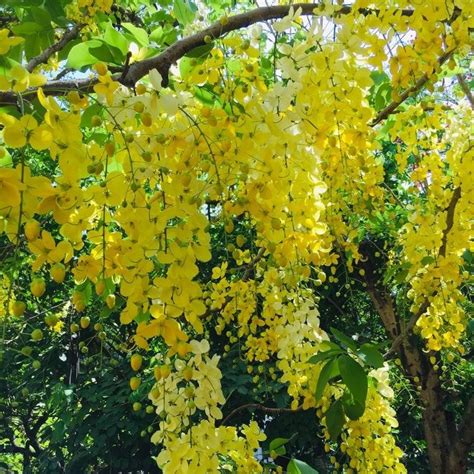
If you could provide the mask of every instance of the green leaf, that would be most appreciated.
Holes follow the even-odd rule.
[[[114,28],[110,22],[106,26],[104,35],[103,37],[105,42],[109,45],[119,49],[124,56],[127,54],[129,46],[129,42],[126,37],[114,29]]]
[[[368,386],[368,379],[363,367],[352,358],[346,355],[343,355],[338,358],[338,363],[339,369],[343,382],[352,394],[355,400],[364,406],[366,401]]]
[[[354,399],[353,395],[349,391],[345,391],[341,399],[343,404],[344,411],[347,417],[352,420],[356,420],[362,416],[365,410],[365,406]]]
[[[51,27],[51,17],[49,13],[45,8],[41,7],[32,7],[29,12],[34,22],[38,23],[40,25],[44,28],[47,28]]]
[[[383,356],[374,344],[366,343],[361,346],[357,352],[358,356],[363,360],[366,365],[376,368],[379,368],[383,366],[384,360]]]
[[[428,265],[434,263],[435,261],[434,257],[428,255],[422,258],[421,263],[423,265]]]
[[[50,15],[53,21],[59,26],[63,27],[67,26],[68,22],[66,16],[63,6],[61,1],[56,0],[45,0],[44,5],[43,5]]]
[[[94,103],[86,109],[84,111],[82,115],[81,116],[81,127],[83,127],[87,128],[91,127],[91,120],[93,116],[97,115],[101,115],[102,109],[102,105],[97,103]]]
[[[350,350],[356,351],[357,347],[357,346],[353,340],[334,327],[330,327],[330,331],[333,335],[340,343],[346,347],[352,349]]]
[[[333,403],[327,411],[325,415],[327,427],[332,440],[338,439],[337,438],[341,432],[345,422],[345,419],[343,407],[341,400],[337,400],[337,401]]]
[[[90,52],[90,48],[98,48],[104,43],[99,40],[90,40],[85,42],[78,44],[71,49],[68,56],[67,62],[67,66],[75,69],[79,69],[85,66],[90,65],[96,63],[98,59]]]
[[[285,445],[289,440],[288,438],[275,438],[270,442],[269,446],[269,450],[272,451],[276,452],[279,456],[285,455],[286,454],[286,450]]]
[[[467,333],[470,337],[474,335],[474,319],[470,319],[467,326]]]
[[[120,49],[105,43],[104,41],[100,46],[96,47],[90,47],[89,51],[96,59],[107,63],[122,64],[125,60],[125,56]]]
[[[306,463],[302,461],[294,459],[291,459],[287,467],[287,474],[318,474],[320,473],[311,467]]]
[[[180,74],[183,79],[186,79],[192,71],[194,69],[196,60],[194,59],[183,57],[179,62],[179,66]]]
[[[192,22],[194,19],[196,8],[190,1],[186,0],[175,0],[173,11],[174,15],[180,24],[184,26]]]
[[[121,25],[125,30],[129,32],[132,37],[139,45],[143,47],[147,47],[149,45],[149,41],[148,34],[144,29],[136,27],[136,26],[131,23],[126,22],[121,24]]]
[[[28,36],[35,33],[40,32],[43,28],[43,26],[35,22],[23,22],[23,23],[13,26],[12,26],[11,30],[17,35],[24,36]]]
[[[337,359],[332,359],[327,362],[321,370],[317,383],[315,392],[315,396],[316,400],[320,399],[323,393],[325,387],[329,380],[339,374],[338,364],[337,363]]]
[[[321,352],[318,353],[308,359],[308,363],[316,364],[322,361],[340,354],[344,352],[340,349],[335,349],[337,350],[332,350]]]
[[[156,43],[161,44],[162,39],[164,34],[163,29],[161,26],[159,26],[152,31],[148,39]]]
[[[0,168],[10,168],[14,165],[13,164],[12,158],[9,152],[4,148],[3,149],[4,153],[2,157],[0,159]]]
[[[196,98],[204,104],[210,106],[214,106],[216,102],[218,99],[213,91],[208,89],[206,86],[202,87],[200,87],[196,86],[194,90],[194,94]]]
[[[213,47],[213,43],[209,43],[211,44],[206,44],[195,48],[190,51],[185,55],[186,57],[195,58],[201,58],[203,59],[207,57],[210,53]]]

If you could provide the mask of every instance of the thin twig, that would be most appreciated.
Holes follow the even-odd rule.
[[[456,77],[462,89],[466,96],[466,97],[470,103],[472,109],[473,108],[474,110],[474,97],[471,91],[462,74],[457,74]]]
[[[253,409],[261,411],[272,414],[291,413],[295,413],[303,410],[303,406],[300,406],[295,409],[287,408],[267,407],[263,405],[255,403],[251,403],[243,405],[238,407],[233,410],[221,421],[220,425],[225,425],[228,421],[228,420],[241,411],[246,410]]]

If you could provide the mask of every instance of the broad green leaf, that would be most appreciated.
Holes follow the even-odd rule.
[[[209,106],[213,106],[216,102],[218,99],[212,91],[210,91],[204,86],[205,87],[200,87],[196,86],[194,94],[196,98],[204,104]]]
[[[354,399],[353,395],[349,391],[345,391],[345,392],[341,399],[343,404],[344,411],[347,417],[352,420],[356,420],[361,417],[365,410],[365,406]]]
[[[86,109],[84,111],[81,116],[81,127],[85,127],[87,128],[91,127],[91,120],[93,116],[97,115],[101,115],[102,110],[102,106],[98,103],[94,103],[91,105]]]
[[[94,64],[99,60],[90,52],[90,48],[98,48],[104,43],[99,40],[90,40],[85,42],[78,44],[71,49],[68,56],[67,62],[67,66],[75,69],[79,69],[83,67],[89,65]]]
[[[306,463],[302,461],[294,459],[291,459],[287,467],[287,474],[319,474],[319,472],[314,469]]]
[[[367,398],[368,382],[367,375],[361,365],[352,358],[346,355],[341,355],[338,359],[338,363],[339,369],[343,382],[352,394],[355,400],[365,406],[366,396]]]
[[[421,260],[421,264],[424,265],[428,265],[434,263],[435,261],[434,257],[429,255],[424,257]]]
[[[289,438],[275,438],[270,442],[269,447],[270,452],[272,451],[276,452],[279,456],[285,455],[286,454],[286,450],[285,445],[289,440]]]
[[[119,49],[123,55],[127,54],[129,46],[129,42],[125,36],[124,36],[116,30],[114,28],[112,24],[108,23],[105,28],[104,36],[103,37],[105,42],[109,45],[115,47]]]
[[[35,22],[22,22],[22,23],[12,26],[12,30],[16,35],[23,36],[28,36],[35,33],[40,32],[43,28],[44,27]]]
[[[152,31],[148,39],[156,43],[161,44],[162,39],[164,34],[163,29],[161,26],[159,26]]]
[[[366,343],[361,346],[357,352],[358,356],[363,360],[366,365],[376,368],[383,367],[384,359],[382,355],[375,345],[368,343]]]
[[[341,400],[337,400],[337,401],[333,403],[327,411],[325,415],[327,427],[332,440],[338,439],[337,438],[341,432],[345,422],[344,412]]]
[[[131,23],[126,22],[121,24],[121,25],[126,31],[130,33],[130,34],[136,42],[138,44],[143,47],[147,47],[149,45],[149,41],[148,34],[144,29],[137,27]]]
[[[336,328],[332,327],[331,326],[330,331],[333,335],[340,343],[354,351],[356,351],[357,347],[357,346],[353,340],[344,334]]]
[[[184,26],[192,22],[194,18],[196,9],[194,5],[190,1],[186,0],[175,0],[173,11],[174,15],[181,25],[182,24]]]
[[[44,28],[47,28],[51,27],[51,17],[49,13],[45,8],[41,7],[32,7],[29,12],[31,17],[33,21],[37,23]]]
[[[315,396],[316,400],[320,399],[323,393],[325,387],[329,380],[339,374],[339,370],[337,362],[337,359],[332,359],[327,362],[321,370],[317,383],[315,392]]]
[[[339,354],[343,353],[343,351],[339,349],[335,350],[331,350],[318,353],[308,359],[308,363],[310,363],[315,364],[332,357],[334,357]]]
[[[104,42],[100,46],[96,47],[90,47],[89,50],[90,54],[98,60],[102,61],[106,63],[123,64],[125,60],[125,55],[121,51],[121,50]]]

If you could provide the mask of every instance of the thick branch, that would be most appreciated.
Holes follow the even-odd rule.
[[[384,356],[386,359],[392,357],[397,352],[400,345],[407,335],[412,331],[420,317],[425,313],[429,306],[429,299],[426,297],[419,309],[411,318],[402,332],[394,339],[391,347],[388,352]],[[454,224],[454,217],[456,206],[461,196],[461,190],[458,186],[453,192],[450,202],[446,210],[446,227],[443,232],[442,241],[439,252],[440,256],[446,257],[448,235]]]
[[[53,44],[47,48],[41,53],[37,56],[33,57],[27,64],[26,69],[31,73],[35,68],[35,67],[41,64],[47,63],[50,57],[57,52],[61,51],[68,43],[77,37],[80,31],[84,25],[78,24],[73,27],[65,33],[59,41]]]
[[[93,87],[99,82],[97,78],[92,79],[72,80],[62,81],[64,80],[54,80],[49,82],[42,86],[44,94],[48,96],[63,96],[72,91],[87,93],[93,92]],[[19,95],[11,92],[0,93],[0,105],[14,105],[18,103]],[[37,97],[38,88],[31,88],[21,94],[21,99],[24,101],[28,101]]]
[[[324,10],[319,3],[303,3],[290,5],[280,5],[259,8],[240,14],[228,18],[226,22],[217,22],[202,31],[182,39],[173,44],[160,54],[154,57],[139,61],[131,65],[126,75],[118,75],[113,77],[127,87],[133,87],[137,81],[148,74],[151,70],[156,69],[161,73],[165,87],[168,82],[169,69],[173,63],[195,48],[206,44],[207,37],[214,39],[220,38],[227,33],[247,27],[256,23],[283,18],[288,14],[291,7],[296,11],[299,7],[303,16],[324,15]],[[44,94],[60,96],[72,90],[91,92],[98,79],[94,78],[76,82],[66,81],[62,82],[52,81],[43,86]],[[0,105],[17,105],[18,96],[10,92],[0,93]],[[344,5],[339,8],[337,15],[346,15],[352,11],[351,6]],[[36,95],[37,89],[33,88],[22,94],[22,98],[26,100]],[[359,13],[363,15],[378,14],[380,10],[372,9],[359,9]],[[403,16],[413,16],[413,10],[401,10]]]

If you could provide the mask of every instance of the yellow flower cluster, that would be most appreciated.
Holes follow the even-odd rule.
[[[349,458],[346,472],[374,474],[382,472],[394,474],[408,472],[400,460],[404,453],[395,443],[395,439],[391,433],[392,429],[398,427],[398,423],[395,417],[395,412],[390,406],[390,399],[394,396],[387,384],[388,374],[387,370],[382,368],[371,372],[371,376],[377,381],[377,386],[370,386],[368,392],[364,414],[357,420],[347,420],[340,447],[341,452],[346,454]]]
[[[401,169],[406,169],[410,172],[412,193],[415,198],[408,221],[399,235],[404,248],[404,264],[409,266],[406,280],[411,286],[408,295],[412,302],[412,312],[417,313],[423,308],[416,326],[431,351],[446,348],[462,350],[460,343],[465,330],[466,318],[462,305],[464,298],[459,289],[470,277],[463,269],[463,254],[472,233],[471,211],[473,190],[472,179],[472,162],[474,151],[469,144],[469,136],[472,132],[473,112],[461,104],[446,117],[442,108],[438,107],[426,113],[421,106],[412,107],[403,113],[391,133],[394,138],[398,137],[403,141],[396,158]],[[438,133],[440,126],[444,131],[442,138]],[[421,124],[423,132],[418,132]],[[415,164],[407,164],[415,159]]]
[[[165,448],[159,455],[157,459],[158,464],[165,474],[200,473],[204,474],[224,471],[242,473],[263,473],[263,467],[254,457],[254,453],[259,446],[259,442],[265,440],[265,436],[259,429],[258,425],[254,422],[239,428],[222,426],[216,427],[214,423],[207,420],[203,420],[178,437],[168,439],[164,444]]]
[[[218,420],[222,418],[222,413],[219,407],[225,402],[221,387],[221,373],[218,367],[219,357],[215,355],[212,358],[208,356],[209,344],[206,340],[199,341],[191,340],[188,347],[193,354],[185,360],[177,358],[173,365],[169,358],[160,360],[155,370],[155,376],[157,380],[149,395],[161,419],[158,431],[153,434],[152,441],[156,443],[161,443],[168,439],[177,437],[179,433],[189,428],[192,423],[191,419],[197,410],[205,414],[208,420]]]
[[[90,26],[92,26],[94,22],[94,18],[97,13],[109,13],[113,4],[113,0],[75,0],[75,1],[67,5],[66,10],[68,18],[76,21],[80,23],[86,23]]]
[[[202,335],[210,326],[239,346],[250,364],[274,361],[292,399],[292,407],[320,407],[313,396],[319,369],[307,361],[328,337],[319,327],[317,304],[308,283],[315,276],[324,281],[323,267],[333,267],[346,254],[348,270],[359,257],[359,223],[385,207],[385,173],[376,131],[371,125],[377,114],[369,103],[373,68],[390,65],[395,94],[437,69],[438,58],[456,46],[462,53],[468,44],[469,0],[429,2],[408,16],[397,13],[411,1],[377,2],[378,15],[362,15],[358,10],[375,4],[366,0],[355,1],[350,15],[336,15],[335,41],[328,41],[323,22],[314,21],[292,42],[276,44],[275,78],[265,78],[256,39],[240,39],[230,35],[215,45],[207,59],[194,62],[190,74],[175,78],[174,89],[163,90],[156,70],[132,92],[113,80],[103,64],[95,68],[100,76],[89,98],[73,92],[60,101],[37,90],[43,114],[1,115],[2,142],[9,150],[30,147],[56,168],[52,176],[32,176],[27,153],[16,168],[0,168],[0,227],[14,243],[25,233],[33,257],[32,271],[40,277],[47,268],[55,282],[71,273],[77,285],[89,282],[96,286],[96,300],[112,309],[118,299],[121,324],[137,325],[133,344],[146,351],[154,337],[166,348],[155,370],[156,383],[149,396],[162,420],[153,440],[165,444],[158,460],[165,472],[216,472],[220,469],[259,473],[262,468],[252,456],[262,436],[254,423],[241,430],[217,425],[224,399],[220,383],[219,359]],[[473,192],[469,130],[473,115],[462,106],[451,112],[437,106],[429,113],[415,105],[395,116],[391,137],[401,145],[396,155],[400,169],[408,174],[414,197],[410,218],[399,237],[408,271],[414,313],[428,300],[428,307],[417,324],[430,349],[458,346],[465,324],[461,307],[462,257],[469,232],[469,198]],[[367,413],[359,420],[345,423],[343,445],[350,458],[350,468],[362,472],[404,472],[391,432],[396,423],[382,388],[370,387]],[[213,270],[211,283],[202,268],[212,259],[210,228],[222,228],[237,244]],[[69,17],[92,24],[95,13],[110,11],[112,1],[78,1],[69,8]],[[0,78],[0,89],[20,93],[43,80],[14,67],[5,78]],[[213,85],[219,107],[189,93],[205,83]],[[403,33],[414,34],[415,42],[406,48],[383,48],[387,37],[393,43]],[[50,217],[59,227],[57,236],[40,227],[38,216]],[[297,11],[276,25],[279,32],[299,24]],[[1,30],[2,53],[19,41]],[[247,224],[252,239],[234,235],[236,225]],[[85,309],[85,299],[76,291],[72,300],[77,310]],[[341,394],[331,387],[325,395],[325,403]],[[463,13],[448,23],[457,4]],[[338,5],[326,5],[322,12],[338,11]],[[229,61],[231,47],[238,56]],[[415,155],[417,166],[409,164]]]

